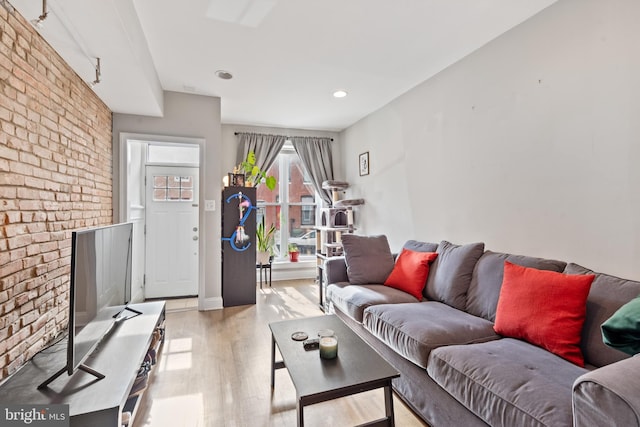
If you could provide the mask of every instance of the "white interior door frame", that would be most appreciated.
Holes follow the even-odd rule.
[[[205,146],[205,139],[201,138],[180,137],[160,135],[121,132],[119,136],[119,193],[118,197],[119,205],[118,214],[121,222],[128,221],[133,214],[136,222],[141,223],[144,228],[144,212],[145,206],[136,206],[132,208],[129,202],[130,198],[129,179],[130,170],[128,150],[129,146],[135,143],[153,144],[154,143],[199,145],[199,181],[204,183],[204,166],[203,162]],[[199,243],[198,270],[198,307],[202,310],[205,304],[205,275],[204,262],[206,255],[204,239],[200,238]],[[205,233],[204,220],[204,201],[203,197],[204,191],[200,191],[198,203],[199,207],[199,223],[198,227],[202,237]],[[141,167],[141,181],[144,182],[145,167]],[[144,271],[144,257],[141,265],[137,265],[138,269]],[[142,295],[138,295],[134,289],[134,297],[142,298]],[[144,192],[144,187],[140,191]],[[134,265],[134,273],[136,269]]]

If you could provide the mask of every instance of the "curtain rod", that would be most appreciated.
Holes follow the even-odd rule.
[[[241,133],[249,133],[247,132],[234,132],[234,136],[235,134],[236,136]],[[293,138],[290,136],[286,136],[285,134],[285,138],[289,139]],[[333,138],[329,138],[331,139],[329,140],[333,142],[334,140]]]

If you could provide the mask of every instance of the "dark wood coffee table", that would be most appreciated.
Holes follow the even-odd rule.
[[[394,415],[392,395],[391,380],[401,375],[338,318],[333,315],[276,322],[269,324],[272,334],[271,387],[275,386],[275,369],[287,368],[297,393],[297,425],[301,427],[304,423],[303,408],[310,405],[379,388],[384,388],[385,404],[385,418],[365,424],[369,426],[394,426]],[[312,338],[317,338],[317,331],[323,329],[333,329],[338,339],[338,358],[330,360],[321,359],[318,350],[305,351],[302,342],[293,340],[291,336],[294,332],[304,331]],[[276,345],[282,356],[282,361],[275,361]]]

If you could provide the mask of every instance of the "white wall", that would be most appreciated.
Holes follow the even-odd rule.
[[[352,183],[352,194],[366,198],[366,209],[362,209],[361,227],[366,234],[386,233],[396,251],[409,238],[433,241],[444,239],[457,243],[484,241],[488,249],[572,261],[593,269],[628,278],[640,279],[640,40],[640,3],[636,0],[562,0],[341,133],[341,141],[345,178]],[[357,165],[358,153],[370,151],[371,176],[358,177]]]
[[[222,308],[221,280],[220,211],[204,212],[204,200],[219,200],[221,192],[221,161],[222,155],[220,109],[220,98],[172,92],[164,92],[164,117],[152,117],[122,114],[113,114],[114,174],[114,213],[119,212],[118,200],[119,176],[119,141],[120,133],[133,133],[180,137],[203,138],[205,143],[201,150],[200,181],[200,248],[201,260],[200,273],[203,292],[200,295],[200,309]]]

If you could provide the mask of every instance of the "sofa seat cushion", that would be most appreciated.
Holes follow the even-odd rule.
[[[572,426],[572,386],[574,381],[587,371],[545,350],[526,342],[510,338],[505,338],[496,341],[470,345],[441,347],[431,352],[427,369],[428,374],[445,390],[487,423],[494,426]]]
[[[371,306],[364,311],[363,325],[370,332],[405,358],[422,367],[426,367],[429,354],[433,349],[442,346],[483,342],[500,338],[493,330],[493,324],[486,320],[455,309],[443,303],[432,301],[418,303]]]
[[[380,304],[392,304],[414,302],[419,302],[414,296],[400,290],[380,284],[360,285],[354,285],[344,282],[329,284],[326,291],[326,299],[336,308],[358,322],[362,323],[364,310],[368,307]]]

